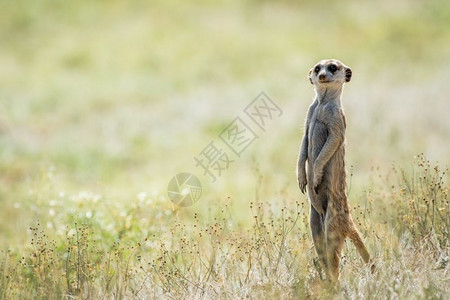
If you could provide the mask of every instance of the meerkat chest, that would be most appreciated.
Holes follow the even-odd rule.
[[[330,120],[329,114],[327,114],[326,110],[327,106],[325,105],[319,105],[315,110],[312,116],[310,126],[311,124],[310,129],[313,132],[321,128],[322,127],[326,127]]]
[[[311,121],[311,123],[321,123],[326,124],[329,122],[327,122],[329,118],[326,113],[325,108],[327,107],[320,105],[319,105],[314,112]]]
[[[322,107],[318,107],[314,112],[311,119],[308,135],[309,139],[309,144],[313,147],[319,146],[324,144],[328,136],[327,120]]]

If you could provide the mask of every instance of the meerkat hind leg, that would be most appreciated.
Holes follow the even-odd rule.
[[[327,271],[328,276],[331,281],[336,282],[339,277],[339,273],[340,257],[344,244],[345,240],[345,236],[339,230],[339,224],[336,223],[336,218],[331,217],[331,218],[328,217],[325,223],[326,237],[326,247]]]
[[[310,223],[311,231],[314,244],[316,251],[323,269],[326,271],[327,270],[326,249],[325,239],[324,222],[324,217],[317,212],[311,204]]]

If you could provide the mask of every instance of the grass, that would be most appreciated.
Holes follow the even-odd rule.
[[[353,207],[353,213],[370,249],[377,268],[373,274],[363,263],[352,245],[347,244],[342,257],[341,278],[338,288],[332,289],[322,278],[322,272],[315,256],[308,228],[308,203],[295,201],[293,197],[286,197],[283,203],[253,202],[245,209],[252,222],[249,226],[235,224],[230,207],[232,199],[227,199],[211,212],[209,218],[201,218],[195,212],[192,219],[186,218],[181,209],[163,210],[166,202],[154,203],[153,218],[147,205],[155,200],[141,194],[131,205],[130,209],[119,216],[103,214],[112,203],[97,195],[84,194],[65,202],[62,214],[75,208],[79,216],[70,222],[56,218],[45,226],[39,222],[28,230],[29,240],[24,251],[3,251],[0,266],[3,272],[0,286],[3,298],[61,298],[65,297],[96,298],[143,298],[147,297],[188,298],[329,298],[445,298],[448,293],[449,228],[450,216],[448,205],[448,173],[433,165],[421,155],[415,161],[412,173],[393,170],[393,174],[380,177],[367,193],[362,206]],[[92,201],[97,203],[95,208],[84,213],[82,206]],[[59,200],[49,204],[57,211]],[[392,184],[392,179],[398,179],[398,184]],[[391,203],[384,201],[389,196]]]
[[[56,1],[0,0],[0,231],[0,298],[7,298],[253,298],[448,298],[449,216],[448,204],[449,110],[447,77],[450,30],[447,0],[363,3],[356,1],[245,1],[77,1],[69,4]],[[308,227],[309,207],[306,197],[299,193],[294,172],[306,110],[314,94],[306,76],[312,64],[325,57],[337,57],[352,68],[354,75],[344,92],[343,101],[347,117],[347,166],[351,171],[349,197],[353,213],[378,268],[371,275],[350,243],[344,249],[339,287],[333,291],[322,282]],[[264,131],[257,131],[259,138],[212,184],[192,160],[211,140],[220,145],[219,133],[238,115],[263,90],[283,111],[283,115],[272,121]],[[185,209],[174,206],[167,197],[167,183],[178,172],[194,172],[202,182],[203,194],[198,203]]]

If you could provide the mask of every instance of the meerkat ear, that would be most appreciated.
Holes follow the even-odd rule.
[[[311,76],[313,69],[310,69],[308,76],[309,79],[311,84],[313,84],[313,82],[311,78]]]
[[[345,80],[346,82],[350,82],[352,75],[352,71],[348,66],[345,70],[345,75],[346,79]]]

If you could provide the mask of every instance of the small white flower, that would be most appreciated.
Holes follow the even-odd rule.
[[[152,249],[156,249],[158,247],[157,243],[156,243],[152,241],[147,241],[144,245],[148,248]]]
[[[144,202],[147,197],[147,193],[143,192],[140,192],[137,196],[137,197],[140,202]]]
[[[91,193],[86,191],[83,191],[79,193],[78,196],[79,198],[84,199],[89,198],[91,197]]]
[[[50,209],[49,211],[49,215],[52,216],[56,215],[55,214],[55,210],[54,209]]]
[[[14,203],[13,207],[17,209],[19,209],[21,207],[20,203],[16,203],[18,202]]]
[[[87,211],[86,213],[86,217],[89,218],[91,218],[93,214],[92,215],[92,211]]]

